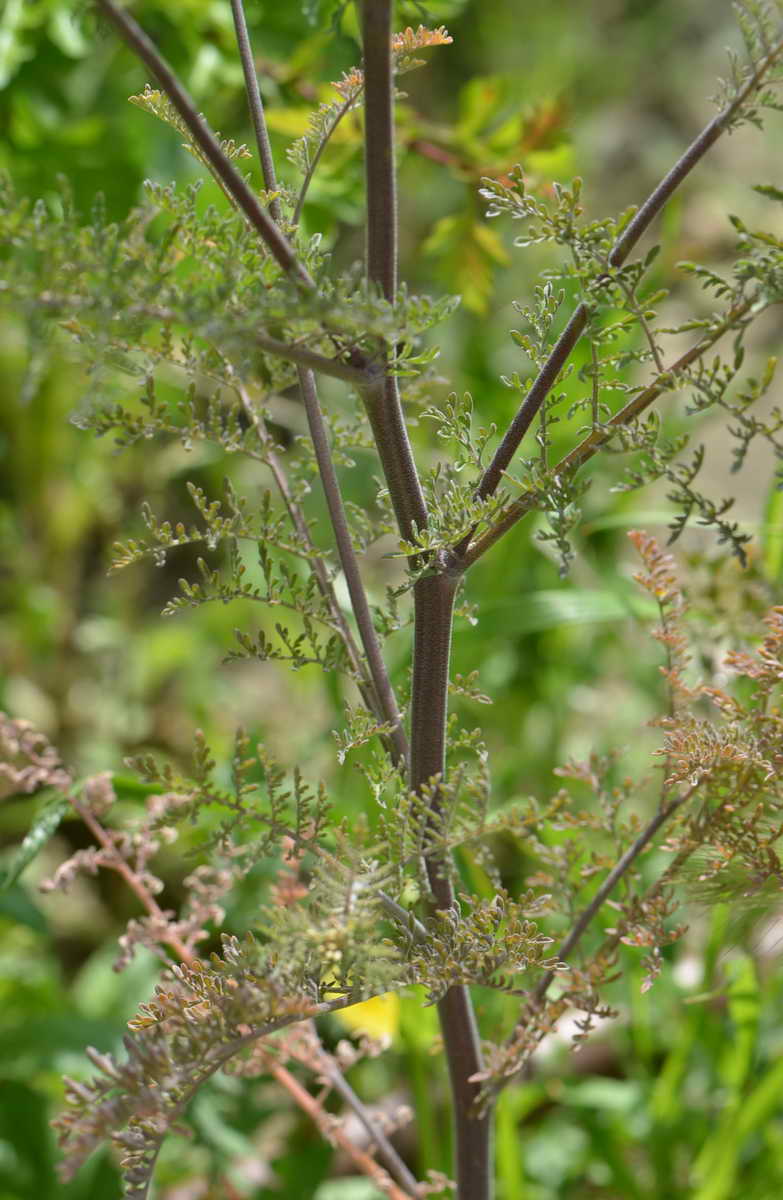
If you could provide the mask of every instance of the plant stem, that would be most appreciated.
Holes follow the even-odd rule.
[[[376,696],[374,711],[382,720],[392,725],[391,744],[395,763],[407,763],[408,748],[400,714],[379,645],[350,534],[339,485],[330,450],[328,438],[312,372],[300,368],[299,381],[320,476],[340,559]]]
[[[414,586],[415,624],[411,727],[411,788],[416,791],[443,778],[445,767],[445,739],[452,614],[459,576],[442,571],[422,576]],[[453,1102],[456,1151],[457,1200],[489,1200],[492,1194],[493,1174],[492,1153],[492,1113],[489,1106],[477,1111],[480,1084],[470,1081],[483,1067],[479,1034],[468,987],[461,985],[451,987],[437,1005],[450,1077]],[[447,910],[457,905],[447,864],[433,854],[425,862],[434,910]],[[432,808],[432,821],[438,821],[438,794],[436,788]]]
[[[426,529],[428,520],[428,512],[409,441],[396,379],[380,376],[370,384],[366,383],[359,388],[367,413],[397,522],[402,536],[408,542],[415,543],[418,530]]]
[[[407,764],[408,748],[400,714],[379,645],[350,534],[337,475],[334,466],[313,372],[300,366],[298,373],[300,395],[305,407],[311,437],[337,547],[374,690],[374,702],[368,707],[383,721],[393,725],[389,748],[394,762]],[[265,186],[270,192],[276,190],[276,173],[246,25],[242,0],[232,0],[232,8],[248,98],[263,167]],[[276,223],[282,218],[279,204],[276,199],[270,209]],[[341,625],[349,635],[347,645],[350,654],[352,639],[340,613]],[[333,590],[329,584],[329,595],[339,610]],[[323,591],[324,580],[321,573],[315,572]]]
[[[221,183],[233,197],[252,225],[258,232],[273,256],[285,272],[295,277],[308,288],[314,288],[314,282],[296,255],[294,249],[262,206],[250,188],[222,151],[217,140],[180,81],[143,30],[129,13],[115,4],[113,0],[96,0],[97,5],[117,30],[122,38],[150,70],[168,96]]]
[[[378,1123],[347,1082],[334,1057],[322,1046],[313,1022],[308,1022],[313,1041],[312,1054],[303,1054],[299,1060],[323,1077],[353,1111],[377,1149],[378,1156],[403,1188],[414,1198],[419,1194],[418,1183]],[[293,1057],[300,1057],[294,1048]],[[314,1055],[315,1062],[310,1061]]]
[[[597,891],[595,895],[577,919],[557,951],[558,958],[565,961],[567,957],[576,947],[597,913],[636,859],[648,845],[660,828],[696,791],[696,787],[691,787],[685,793],[671,801],[659,810],[619,860]],[[549,971],[542,977],[532,995],[536,1001],[542,1000],[555,977],[555,971]]]
[[[397,205],[394,154],[394,88],[391,48],[391,0],[363,0],[362,14],[365,91],[365,158],[367,233],[367,277],[392,304],[397,288]],[[409,441],[396,377],[380,375],[361,389],[400,531],[406,540],[415,542],[415,531],[426,526],[427,510]]]
[[[365,90],[365,166],[367,197],[367,279],[381,286],[382,294],[392,302],[397,289],[397,203],[394,155],[394,88],[391,49],[391,0],[364,0],[362,7],[362,24]]]
[[[365,88],[365,160],[367,200],[367,276],[393,303],[397,285],[397,208],[394,160],[394,90],[391,51],[391,0],[364,0],[362,12]],[[416,791],[444,774],[448,677],[453,606],[458,580],[444,560],[431,563],[431,569],[414,584],[414,613],[415,625],[411,727],[410,786]],[[458,1200],[489,1200],[492,1192],[491,1112],[478,1113],[475,1103],[479,1088],[470,1078],[483,1068],[480,1043],[469,990],[461,985],[450,988],[438,1005],[453,1098]],[[365,387],[362,392],[402,537],[414,543],[416,530],[426,527],[427,509],[410,447],[396,379],[386,376]],[[430,856],[425,864],[435,909],[450,908],[456,903],[446,863]],[[433,802],[433,820],[437,819],[437,790]]]
[[[251,119],[253,124],[265,188],[269,192],[275,192],[277,188],[275,167],[258,82],[252,50],[249,38],[242,0],[231,0],[232,13],[234,22],[236,38],[244,75],[245,87]],[[276,197],[269,202],[269,212],[275,223],[280,226],[282,215],[279,199]]]
[[[722,134],[729,128],[745,101],[758,89],[767,73],[783,52],[783,41],[779,41],[768,53],[731,103],[709,122],[644,202],[616,241],[608,257],[609,267],[619,267],[677,188]],[[480,481],[477,494],[483,499],[494,493],[527,431],[587,324],[587,307],[580,303],[531,387]]]
[[[391,1200],[415,1200],[418,1190],[418,1185],[383,1135],[370,1122],[370,1134],[375,1138],[380,1137],[388,1146],[394,1158],[410,1181],[404,1190],[396,1185],[371,1155],[354,1144],[342,1129],[340,1125],[282,1064],[276,1063],[270,1055],[268,1066],[271,1073],[284,1087],[303,1111],[308,1115],[327,1142],[336,1142],[361,1172],[374,1182]],[[338,1091],[345,1082],[336,1066],[333,1073],[328,1070],[328,1065],[322,1062],[321,1066],[329,1081]],[[365,1123],[364,1116],[360,1116],[361,1122]]]
[[[286,343],[262,332],[255,330],[246,335],[251,339],[265,352],[288,360],[298,366],[335,378],[359,388],[367,385],[368,374],[366,371],[339,358],[331,358],[293,343]]]
[[[295,530],[309,551],[308,557],[320,590],[328,605],[333,619],[338,626],[355,675],[366,678],[366,683],[358,685],[364,702],[369,710],[375,712],[379,719],[395,723],[392,714],[398,712],[396,700],[382,658],[380,660],[379,683],[373,686],[372,677],[367,677],[370,656],[366,649],[367,663],[363,663],[361,653],[334,591],[326,563],[313,543],[308,525],[301,508],[293,497],[285,471],[271,444],[271,438],[264,422],[243,385],[237,381],[235,385],[246,414],[253,424],[264,449],[262,458],[269,468]],[[394,741],[388,746],[395,761],[407,762],[408,754],[407,740],[400,722]],[[369,616],[369,608],[362,588],[363,602],[359,604]],[[378,698],[379,691],[386,695],[385,706],[381,707]],[[370,617],[369,626],[377,649],[377,641]],[[367,615],[361,624],[367,629]]]
[[[690,785],[683,793],[667,803],[662,803],[655,815],[619,860],[593,898],[577,919],[558,949],[558,958],[564,960],[575,949],[600,908],[636,859],[647,846],[658,831],[672,815],[694,796],[701,784]],[[520,1045],[528,1044],[527,1031],[535,1014],[542,1008],[547,993],[557,974],[550,969],[539,981],[514,1029],[504,1044],[505,1053],[512,1058]],[[644,898],[649,899],[660,892],[674,872],[689,856],[693,849],[692,845],[680,851],[674,861],[648,890]],[[496,1078],[483,1095],[482,1101],[495,1100],[499,1092],[516,1077],[517,1071],[512,1069],[501,1077]],[[598,952],[596,959],[612,952],[620,942],[622,928],[608,937]],[[543,1029],[536,1040],[543,1036]]]
[[[723,320],[705,335],[669,367],[665,374],[654,379],[651,384],[631,400],[604,425],[590,432],[583,441],[559,461],[552,472],[555,476],[568,477],[574,474],[600,450],[615,429],[629,424],[654,403],[663,393],[670,390],[677,375],[698,359],[727,332],[748,317],[759,297],[755,295],[733,306]],[[465,550],[461,559],[462,566],[466,569],[481,557],[519,520],[535,507],[536,497],[533,492],[526,492],[515,501],[495,524]]]
[[[301,185],[291,223],[296,226],[300,221],[302,212],[309,187],[322,155],[331,137],[341,120],[356,103],[356,97],[350,96],[336,113],[331,124],[319,142],[317,149],[310,162]]]

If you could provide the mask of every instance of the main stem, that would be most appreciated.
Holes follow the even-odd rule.
[[[365,88],[365,156],[367,199],[367,276],[393,304],[397,285],[397,206],[394,155],[394,86],[391,57],[391,0],[364,0],[362,12]],[[437,784],[444,776],[449,663],[454,599],[459,578],[445,557],[433,559],[414,587],[414,616],[415,620],[409,785],[416,792],[435,779],[436,787],[431,803],[431,821],[437,823],[439,802]],[[493,1173],[491,1159],[491,1113],[477,1111],[478,1086],[470,1079],[483,1068],[478,1030],[468,988],[459,984],[450,988],[437,1006],[449,1072],[453,1102],[458,1200],[491,1200]],[[411,542],[427,522],[427,508],[411,452],[396,378],[381,375],[362,391],[402,537]],[[434,853],[425,860],[433,910],[451,909],[456,903],[447,861]]]
[[[445,569],[420,577],[414,588],[415,629],[411,726],[411,786],[413,791],[444,777],[447,701],[453,606],[459,578]],[[493,1190],[492,1137],[492,1111],[487,1105],[479,1114],[476,1107],[481,1085],[470,1081],[483,1067],[480,1039],[469,989],[462,984],[451,987],[437,1006],[449,1072],[453,1103],[458,1200],[490,1200]],[[456,901],[447,863],[440,856],[430,855],[425,863],[432,898],[431,906],[434,911],[452,909]],[[432,802],[432,823],[437,821],[439,804],[437,789]]]

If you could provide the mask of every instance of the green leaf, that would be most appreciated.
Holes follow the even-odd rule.
[[[770,583],[778,582],[783,576],[783,491],[776,482],[770,490],[766,506],[765,517],[762,535],[762,563],[764,573]]]
[[[617,622],[637,614],[646,618],[653,614],[654,609],[629,591],[626,595],[607,590],[574,588],[570,589],[548,589],[532,592],[526,597],[525,605],[521,606],[508,599],[486,607],[485,612],[506,607],[510,610],[504,619],[515,633],[534,633],[568,624],[589,624],[601,622]]]
[[[344,1177],[338,1180],[329,1181],[321,1185],[315,1195],[315,1200],[383,1200],[383,1193],[368,1179],[364,1177]]]
[[[34,50],[24,42],[22,35],[25,28],[24,9],[24,0],[8,0],[0,20],[0,88],[5,87],[21,64],[33,56]]]
[[[0,884],[0,890],[6,890],[16,881],[58,828],[64,816],[69,812],[71,805],[69,795],[54,791],[43,804],[31,828],[21,844],[13,855]]]
[[[53,1195],[55,1183],[52,1142],[47,1130],[48,1108],[46,1097],[26,1083],[7,1080],[3,1082],[3,1102],[0,1106],[0,1145],[13,1152],[0,1160],[0,1195],[18,1200],[30,1200],[34,1197],[44,1197]]]
[[[734,1028],[733,1035],[725,1051],[720,1064],[720,1072],[727,1086],[737,1093],[744,1085],[751,1070],[757,1038],[760,1004],[758,981],[753,960],[746,956],[731,963],[732,978],[728,991],[728,1012]]]
[[[762,195],[771,199],[783,202],[783,190],[773,185],[754,185],[753,190]]]
[[[48,930],[48,924],[45,915],[32,901],[23,887],[18,884],[0,892],[0,918],[4,918],[18,925],[26,926],[37,933],[45,934]]]
[[[438,220],[424,243],[423,252],[438,261],[438,273],[447,285],[461,295],[464,307],[480,315],[486,312],[493,289],[494,272],[496,268],[508,265],[509,257],[498,235],[485,224],[474,219],[472,209],[462,213],[447,216]]]

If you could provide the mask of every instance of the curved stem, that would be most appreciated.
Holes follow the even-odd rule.
[[[307,193],[312,179],[319,162],[329,140],[342,119],[356,102],[356,96],[350,96],[337,112],[329,128],[322,138],[314,155],[309,165],[300,188],[292,220],[292,225],[298,225],[300,220]]]

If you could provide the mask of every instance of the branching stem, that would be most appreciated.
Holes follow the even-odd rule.
[[[783,39],[773,46],[732,102],[708,123],[645,201],[615,242],[608,259],[610,267],[619,267],[672,195],[717,140],[729,127],[744,103],[759,87],[767,73],[783,52]],[[493,494],[538,411],[586,326],[588,313],[583,302],[577,308],[531,387],[480,481],[477,494],[482,498]]]
[[[758,297],[754,295],[732,307],[726,317],[673,363],[663,376],[658,377],[609,419],[606,425],[593,430],[571,451],[562,458],[552,470],[555,475],[565,479],[572,476],[601,449],[616,429],[630,424],[670,388],[677,375],[698,359],[728,331],[738,326],[751,312]],[[512,526],[535,507],[536,497],[532,492],[526,492],[515,501],[495,524],[467,548],[461,559],[463,567],[467,568],[485,554]]]
[[[408,746],[395,696],[382,655],[353,545],[312,370],[300,366],[298,373],[299,390],[305,409],[317,464],[338,551],[374,692],[369,708],[384,722],[394,726],[389,742],[394,763],[408,764]],[[231,0],[245,75],[248,97],[264,168],[265,183],[268,190],[276,189],[276,177],[267,128],[254,68],[252,51],[245,21],[242,0]],[[345,630],[347,648],[351,651],[353,640],[340,612],[331,584],[319,577],[322,586],[328,583],[328,594],[339,614],[341,625]],[[279,221],[279,204],[275,218]],[[299,512],[300,523],[305,524]]]
[[[365,153],[367,220],[367,277],[393,303],[397,286],[397,205],[394,160],[394,91],[391,51],[391,0],[364,0],[362,9],[365,91]],[[453,605],[458,579],[449,573],[446,562],[432,562],[430,571],[419,578],[414,588],[415,639],[411,721],[410,785],[416,791],[444,774],[448,676]],[[489,1200],[492,1192],[491,1113],[476,1111],[477,1085],[469,1081],[482,1067],[480,1042],[469,991],[464,985],[450,988],[438,1006],[452,1089],[456,1146],[458,1200]],[[412,542],[427,522],[427,509],[408,439],[397,381],[388,375],[362,391],[402,538]],[[451,908],[455,902],[447,865],[432,858],[426,863],[434,908]]]
[[[358,646],[335,593],[327,566],[312,540],[308,525],[300,506],[293,497],[285,470],[271,444],[271,439],[265,424],[243,385],[237,382],[235,386],[246,414],[253,424],[264,448],[263,460],[269,468],[294,528],[308,551],[308,559],[316,578],[319,588],[329,607],[332,620],[340,631],[352,667],[357,677],[366,676],[366,669]],[[382,675],[380,688],[373,687],[369,679],[366,684],[359,684],[363,700],[369,711],[374,711],[380,719],[394,723],[393,712],[397,711],[396,701],[381,658]],[[394,751],[403,761],[407,761],[407,740],[399,723]],[[386,708],[381,708],[377,696],[377,690],[390,691]],[[363,607],[369,615],[369,609],[365,598]]]
[[[295,343],[287,343],[259,331],[254,331],[249,335],[261,349],[268,353],[294,363],[298,366],[335,378],[358,387],[367,387],[368,371],[337,358],[329,358]]]
[[[352,542],[339,485],[330,450],[328,438],[312,372],[300,368],[299,382],[321,480],[339,555],[376,696],[373,711],[384,721],[393,725],[391,740],[394,762],[406,763],[408,759],[408,748],[400,714],[382,655]]]

